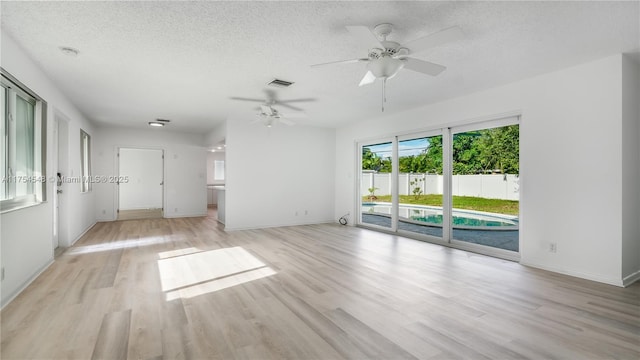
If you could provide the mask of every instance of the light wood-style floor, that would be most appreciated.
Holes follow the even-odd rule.
[[[53,265],[1,312],[1,359],[63,358],[144,359],[370,359],[488,359],[582,359],[593,358],[638,359],[640,355],[640,283],[624,289],[524,267],[519,264],[357,228],[328,224],[225,233],[214,217],[204,218],[132,220],[98,224],[76,244],[58,257]]]

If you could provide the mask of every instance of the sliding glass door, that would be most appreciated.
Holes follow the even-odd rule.
[[[408,236],[508,258],[519,252],[519,117],[511,117],[491,121],[406,135],[400,135],[374,141],[359,143],[358,223],[365,226],[403,234]]]
[[[443,148],[441,131],[436,134],[421,134],[398,137],[398,192],[399,196],[398,221],[398,231],[406,232],[434,237],[442,240],[443,234],[443,212]]]
[[[392,195],[395,184],[393,173],[392,161],[393,157],[393,141],[386,141],[370,144],[364,144],[359,147],[360,149],[359,204],[360,210],[359,219],[361,224],[387,229],[395,229],[393,219],[393,206]]]
[[[454,129],[452,145],[452,212],[451,223],[453,240],[482,245],[497,249],[519,252],[519,128],[517,124],[487,128],[481,125]]]

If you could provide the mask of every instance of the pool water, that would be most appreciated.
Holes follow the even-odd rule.
[[[453,225],[456,226],[483,227],[504,227],[515,226],[514,222],[510,221],[509,222],[505,222],[497,220],[489,220],[466,217],[457,216],[453,216]],[[443,224],[443,215],[429,215],[424,217],[420,216],[412,216],[411,219],[417,221],[429,223],[434,224]]]
[[[482,228],[494,230],[517,230],[519,226],[517,217],[500,214],[486,213],[468,210],[453,209],[452,214],[453,228]],[[406,219],[415,223],[441,227],[443,223],[442,207],[399,204],[399,220]],[[391,205],[388,203],[362,203],[362,209],[363,213],[385,216],[391,216]]]

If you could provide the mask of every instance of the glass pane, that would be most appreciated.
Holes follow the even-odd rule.
[[[17,95],[16,100],[16,159],[14,175],[16,176],[16,197],[22,196],[34,193],[34,182],[32,181],[34,166],[34,105]]]
[[[399,141],[398,146],[399,170],[399,218],[398,229],[402,230],[441,238],[443,233],[442,209],[443,189],[443,177],[442,173],[443,167],[442,136],[433,136]]]
[[[361,178],[361,219],[361,223],[375,225],[387,228],[391,228],[391,209],[392,168],[391,164],[392,148],[392,142],[378,144],[365,146],[362,147]]]
[[[81,166],[82,174],[81,191],[86,192],[91,190],[90,173],[90,137],[87,133],[80,129],[81,143]]]
[[[2,94],[1,92],[2,99],[0,113],[2,117],[0,123],[0,130],[2,137],[1,149],[2,153],[0,157],[0,175],[2,182],[0,185],[0,200],[8,199],[8,186],[9,182],[7,169],[9,162],[8,157],[9,153],[8,148],[8,126],[7,122],[8,98],[8,92],[4,86],[0,87]]]
[[[452,239],[513,251],[519,252],[519,125],[508,126],[454,134],[453,140],[452,215]]]
[[[225,180],[225,176],[224,169],[225,169],[223,160],[214,160],[214,180],[218,180],[221,181]]]

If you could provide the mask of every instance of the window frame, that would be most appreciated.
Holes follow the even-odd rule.
[[[1,185],[5,187],[8,198],[0,201],[0,214],[40,204],[46,201],[46,186],[47,182],[46,167],[47,102],[0,66],[1,82],[2,87],[6,89],[5,98],[1,100],[6,104],[3,116],[4,128],[2,152],[5,162],[6,170],[12,168],[11,172],[5,171]],[[33,105],[33,157],[32,174],[25,179],[19,180],[28,182],[33,185],[32,190],[26,195],[16,196],[16,181],[11,181],[16,167],[16,130],[17,126],[15,120],[15,108],[18,96],[25,100]]]
[[[82,176],[80,184],[82,185],[80,189],[81,193],[87,193],[92,191],[91,170],[91,136],[86,132],[82,129],[80,129],[80,160],[81,176]],[[86,141],[86,148],[85,145],[85,139]]]

